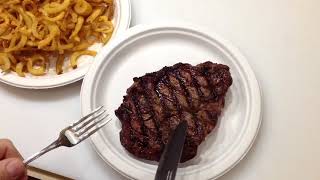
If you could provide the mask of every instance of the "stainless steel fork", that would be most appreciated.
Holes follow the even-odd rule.
[[[111,118],[105,118],[109,116],[103,106],[100,106],[92,112],[70,126],[67,127],[60,132],[59,138],[48,146],[43,149],[39,152],[28,158],[24,160],[24,164],[26,165],[48,152],[61,146],[71,147],[76,145],[92,135],[109,122],[111,121]]]

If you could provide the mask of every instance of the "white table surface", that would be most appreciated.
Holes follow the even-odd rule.
[[[319,0],[203,0],[199,1],[189,0],[132,0],[132,25],[174,21],[183,21],[207,27],[229,40],[241,50],[248,59],[254,70],[263,90],[263,125],[254,147],[240,164],[220,179],[225,180],[282,180],[286,179],[295,180],[316,180],[320,179],[319,165],[320,161],[320,121],[319,117],[320,97],[320,21]],[[0,84],[0,138],[11,138],[25,157],[34,153],[54,139],[59,130],[80,117],[80,105],[79,96],[81,81],[65,87],[48,90],[24,90]],[[72,149],[62,148],[47,155],[36,161],[31,165],[77,179],[93,180],[108,179],[124,179],[104,163],[96,154],[88,141]]]

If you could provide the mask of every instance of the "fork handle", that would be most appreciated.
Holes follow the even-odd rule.
[[[32,156],[28,158],[23,161],[24,164],[27,165],[31,162],[43,155],[52,150],[57,148],[61,146],[61,145],[57,139],[56,141],[55,141],[40,151],[41,152],[36,153]]]

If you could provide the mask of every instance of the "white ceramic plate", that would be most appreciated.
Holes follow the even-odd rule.
[[[244,156],[251,146],[258,132],[260,124],[261,98],[258,82],[247,61],[235,47],[215,34],[187,28],[191,26],[137,26],[129,30],[97,56],[96,60],[84,80],[81,92],[82,115],[85,115],[99,105],[105,105],[111,113],[112,121],[100,131],[94,135],[91,139],[96,150],[105,161],[118,172],[131,179],[153,179],[157,168],[157,163],[140,160],[127,153],[120,143],[119,138],[120,124],[113,112],[120,105],[128,87],[133,83],[133,77],[141,76],[148,72],[156,71],[165,66],[172,65],[179,62],[189,63],[193,65],[209,60],[228,65],[231,69],[231,73],[234,81],[226,97],[226,105],[217,127],[199,147],[197,156],[186,163],[180,165],[176,179],[192,180],[199,179],[215,179],[234,167]]]
[[[64,74],[58,76],[55,72],[55,68],[53,63],[51,63],[51,67],[48,68],[48,73],[44,76],[34,76],[27,74],[25,78],[20,77],[14,72],[6,74],[0,74],[0,81],[10,85],[22,88],[37,89],[44,89],[57,87],[66,85],[77,81],[83,78],[90,66],[94,60],[94,57],[88,56],[83,56],[78,59],[79,64],[77,69],[73,70],[70,68],[69,61],[66,62],[64,68]],[[130,0],[115,0],[115,12],[113,21],[115,29],[112,37],[111,41],[120,34],[124,32],[129,27],[131,18],[131,9]],[[101,50],[102,44],[96,44],[89,48],[95,50],[99,53]],[[109,42],[105,45],[108,46]]]

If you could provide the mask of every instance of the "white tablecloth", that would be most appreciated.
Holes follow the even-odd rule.
[[[231,171],[221,178],[221,180],[282,180],[286,179],[295,180],[316,180],[320,179],[319,165],[320,161],[320,121],[319,117],[320,99],[320,20],[320,1],[316,0],[220,0],[132,0],[132,25],[183,21],[207,27],[229,40],[241,50],[248,59],[255,72],[263,90],[263,123],[260,133],[254,146],[244,160]],[[81,82],[64,87],[48,90],[28,90],[15,88],[0,84],[0,138],[11,138],[25,157],[30,155],[39,150],[55,138],[59,130],[80,117],[80,106],[79,95]],[[110,179],[124,179],[104,163],[96,154],[87,141],[72,149],[62,148],[49,154],[34,162],[34,166],[74,178],[87,180]]]

